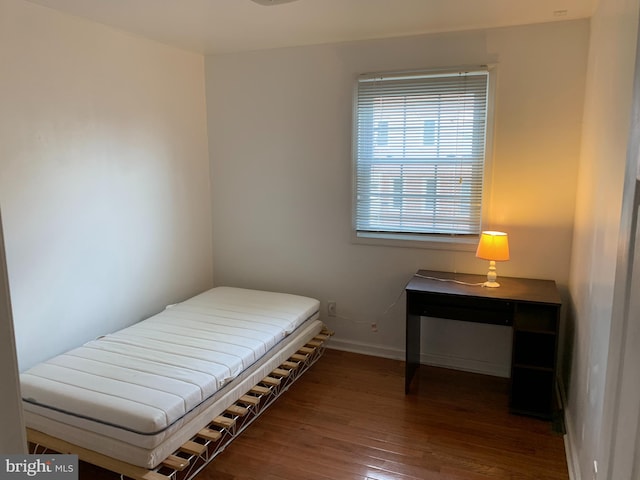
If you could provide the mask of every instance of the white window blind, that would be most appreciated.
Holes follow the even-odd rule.
[[[358,81],[355,126],[355,227],[358,233],[439,234],[457,235],[476,234],[480,233],[486,137],[488,90],[488,72],[485,68],[472,71],[445,73],[400,74],[376,76],[361,76]]]

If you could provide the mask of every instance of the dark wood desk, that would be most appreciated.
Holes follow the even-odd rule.
[[[446,272],[419,270],[406,287],[406,352],[405,393],[409,393],[412,380],[420,362],[420,343],[421,317],[431,317],[503,325],[513,328],[513,339],[509,407],[511,412],[550,419],[553,410],[555,389],[558,337],[560,318],[561,301],[555,281],[505,277],[499,277],[500,288],[491,288],[460,283],[478,284],[487,280],[485,275],[457,274]],[[430,279],[425,277],[433,277],[441,280]]]

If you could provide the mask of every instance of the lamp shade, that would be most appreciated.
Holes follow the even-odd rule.
[[[505,232],[491,231],[483,231],[481,234],[476,253],[476,257],[487,260],[500,261],[504,261],[509,260],[509,255],[508,236]]]

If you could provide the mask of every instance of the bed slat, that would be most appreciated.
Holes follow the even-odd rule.
[[[260,403],[260,398],[252,395],[243,395],[238,401],[238,402],[249,405],[256,406]]]
[[[277,378],[268,376],[264,378],[260,381],[266,385],[273,386],[278,386],[281,384],[281,380]]]
[[[202,454],[206,448],[205,446],[199,443],[192,441],[187,441],[178,449],[186,453],[197,456]]]
[[[197,435],[202,438],[209,441],[218,441],[222,436],[221,432],[207,428],[203,428],[203,429],[199,431]]]
[[[299,363],[288,360],[288,361],[283,362],[283,363],[281,366],[290,370],[295,370],[299,367]]]
[[[272,391],[268,388],[263,386],[257,385],[256,385],[250,389],[250,392],[254,393],[258,395],[267,395]]]
[[[189,460],[175,455],[169,455],[162,463],[162,465],[168,468],[178,471],[182,471],[187,468],[190,464]]]
[[[227,429],[227,430],[232,428],[235,424],[235,420],[232,418],[226,417],[221,415],[221,416],[216,417],[212,422],[212,424],[221,428]]]
[[[241,406],[237,405],[233,405],[229,406],[226,410],[227,413],[238,416],[242,417],[246,415],[249,411],[247,409]]]

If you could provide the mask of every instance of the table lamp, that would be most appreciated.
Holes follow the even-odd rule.
[[[482,286],[489,287],[498,287],[501,285],[496,281],[497,277],[495,262],[509,260],[508,236],[505,232],[491,231],[482,231],[476,253],[476,257],[490,261],[487,280]]]

